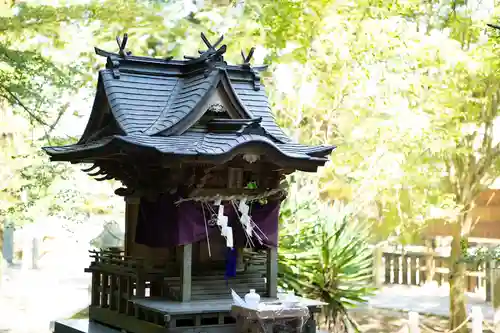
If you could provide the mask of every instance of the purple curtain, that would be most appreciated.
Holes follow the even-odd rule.
[[[154,202],[142,197],[140,204],[136,232],[136,242],[151,247],[170,247],[197,242],[206,238],[205,218],[209,220],[211,215],[207,207],[203,208],[201,202],[187,201],[176,205],[177,195],[160,195]],[[269,201],[264,205],[255,202],[251,206],[250,215],[260,231],[255,230],[262,239],[262,244],[254,237],[252,241],[255,247],[276,247],[278,242],[278,222],[280,205],[280,201]],[[244,231],[231,204],[225,202],[225,213],[228,217],[228,223],[233,229],[235,247],[243,247],[248,246]],[[220,232],[217,226],[208,227],[208,235]]]

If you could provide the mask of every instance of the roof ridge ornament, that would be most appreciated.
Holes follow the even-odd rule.
[[[258,91],[259,89],[260,91],[260,77],[257,71],[252,67],[250,62],[253,56],[255,51],[255,47],[252,47],[246,56],[245,55],[243,50],[241,50],[241,55],[243,60],[242,67],[249,70],[253,76],[253,80],[254,90]]]
[[[246,57],[243,50],[241,50],[241,54],[243,61],[243,62],[242,66],[247,67],[251,67],[251,66],[250,62],[253,56],[255,51],[255,47],[252,47],[249,52],[247,56]]]
[[[118,49],[118,54],[105,51],[100,49],[96,47],[94,48],[97,55],[107,57],[107,68],[111,69],[113,74],[113,78],[120,79],[120,72],[119,68],[120,66],[120,62],[118,56],[124,58],[133,55],[131,51],[126,50],[126,46],[128,41],[128,34],[124,32],[122,40],[119,35],[115,38],[118,45],[119,51]]]
[[[116,57],[117,55],[120,56],[124,58],[133,55],[131,51],[126,50],[126,46],[128,41],[128,34],[124,33],[123,37],[121,40],[119,35],[116,37],[116,41],[118,45],[119,51],[118,49],[118,53],[116,53],[105,51],[97,47],[94,47],[95,53],[100,56],[107,57],[112,57],[112,56]]]
[[[219,44],[223,41],[224,37],[223,35],[220,36],[216,43],[212,45],[210,41],[208,39],[202,31],[201,33],[201,37],[203,41],[208,48],[208,50],[211,50],[215,51],[215,50]]]
[[[227,45],[224,44],[217,49],[218,46],[220,45],[224,38],[223,34],[219,38],[214,44],[211,43],[203,32],[201,32],[201,38],[204,43],[208,49],[204,51],[200,50],[197,52],[201,55],[199,57],[185,56],[183,57],[194,62],[202,62],[208,65],[208,67],[205,73],[206,78],[215,67],[215,63],[220,62],[224,62],[223,54],[227,51]]]
[[[119,49],[119,55],[123,57],[129,56],[132,55],[132,52],[126,50],[126,46],[128,41],[128,34],[126,33],[124,33],[122,41],[119,36],[116,37],[116,41],[118,45]]]

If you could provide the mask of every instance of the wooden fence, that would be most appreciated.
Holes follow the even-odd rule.
[[[449,279],[450,262],[450,258],[441,254],[432,252],[403,252],[387,251],[377,250],[382,252],[374,255],[377,258],[374,273],[379,284],[422,285],[434,281],[439,285],[447,283]],[[466,277],[467,276],[466,284],[468,292],[476,292],[479,290],[486,290],[487,278],[487,270],[485,264],[479,264],[471,263],[467,265]]]

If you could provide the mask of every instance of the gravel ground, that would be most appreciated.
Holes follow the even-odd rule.
[[[388,333],[405,332],[405,325],[407,321],[408,315],[406,312],[402,312],[384,309],[364,308],[350,310],[351,317],[356,321],[362,333]],[[434,316],[420,316],[420,322],[429,327],[429,329],[422,328],[422,333],[433,332],[445,332],[448,324],[447,318]]]
[[[50,322],[57,319],[67,318],[89,304],[89,289],[90,277],[83,273],[83,266],[77,271],[63,267],[59,269],[23,270],[17,267],[11,267],[4,270],[0,287],[0,333],[45,333],[50,331]]]
[[[406,324],[408,317],[408,313],[407,312],[384,309],[367,308],[360,308],[349,310],[351,316],[357,323],[361,333],[406,333],[408,332]],[[446,333],[448,330],[448,317],[425,315],[420,315],[419,317],[421,325],[420,324],[421,333]],[[484,326],[483,327],[483,333],[495,333]],[[471,326],[469,323],[469,332],[471,332]]]

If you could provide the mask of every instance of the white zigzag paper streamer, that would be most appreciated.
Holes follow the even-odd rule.
[[[232,228],[228,226],[228,217],[224,215],[224,205],[221,204],[221,200],[217,200],[213,203],[218,207],[217,224],[220,228],[222,237],[225,237],[227,247],[232,248],[234,245]]]
[[[246,200],[242,200],[239,202],[238,209],[241,213],[240,217],[240,221],[242,224],[246,233],[250,237],[252,236],[253,228],[252,222],[249,215],[248,216],[249,211],[249,207],[246,203]]]

